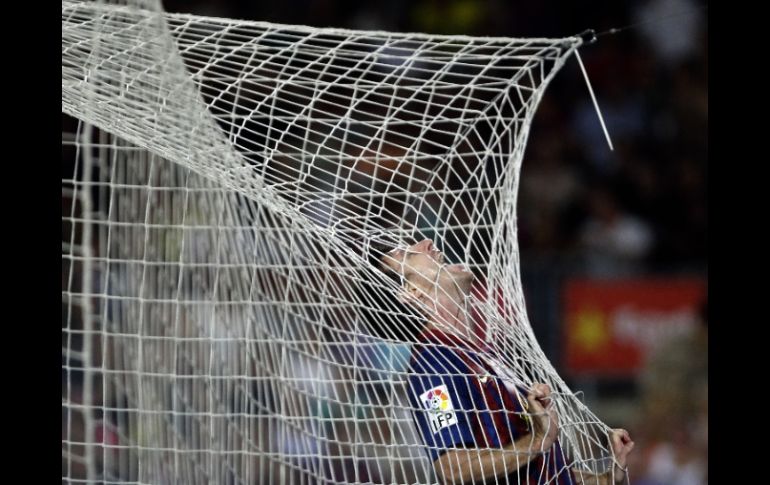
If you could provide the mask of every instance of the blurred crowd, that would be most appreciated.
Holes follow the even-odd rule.
[[[642,0],[619,2],[590,2],[571,5],[553,1],[516,2],[469,0],[371,1],[291,0],[279,2],[249,2],[233,0],[217,2],[168,0],[163,5],[168,11],[295,24],[442,34],[557,37],[575,35],[590,27],[599,32],[630,25],[635,26],[614,35],[600,35],[597,42],[580,50],[615,148],[610,151],[577,63],[570,61],[550,86],[536,114],[523,166],[519,216],[521,250],[538,255],[571,256],[586,273],[602,276],[655,271],[702,270],[706,261],[707,236],[706,197],[707,176],[708,66],[706,4],[690,0]]]
[[[650,359],[640,378],[641,384],[640,409],[632,426],[639,448],[631,465],[639,478],[634,482],[643,485],[700,485],[708,482],[708,319],[707,310],[704,305],[699,321],[700,325],[694,333],[673,339],[662,346]]]

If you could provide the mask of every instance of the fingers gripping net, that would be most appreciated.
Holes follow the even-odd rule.
[[[421,316],[399,302],[400,286],[371,263],[373,248],[385,238],[399,242],[432,237],[452,261],[468,264],[487,291],[474,293],[469,306],[487,337],[486,356],[502,364],[510,378],[526,386],[542,381],[552,387],[566,465],[601,472],[607,464],[607,428],[567,389],[538,346],[527,319],[519,276],[515,210],[519,171],[531,118],[548,82],[580,43],[579,39],[495,39],[319,29],[164,13],[155,2],[106,3],[62,2],[62,112],[77,121],[77,128],[63,133],[66,174],[63,178],[63,480],[152,483],[428,483],[437,480],[412,415],[419,411],[409,400],[410,355]]]

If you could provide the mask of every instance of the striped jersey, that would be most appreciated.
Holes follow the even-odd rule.
[[[483,357],[473,346],[452,335],[434,329],[424,332],[413,349],[410,365],[409,392],[413,420],[426,447],[431,463],[451,448],[503,448],[518,439],[531,433],[531,422],[527,414],[526,390],[502,374],[500,366]],[[558,440],[548,451],[529,461],[524,456],[522,466],[507,476],[494,478],[488,482],[500,484],[538,484],[573,485],[575,481]]]

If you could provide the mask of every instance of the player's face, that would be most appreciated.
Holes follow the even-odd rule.
[[[414,285],[422,289],[430,288],[436,280],[443,263],[443,254],[435,248],[432,241],[426,239],[416,244],[403,248],[397,248],[387,254],[383,259],[383,263],[391,269],[402,276],[407,283]]]
[[[383,264],[402,276],[408,285],[415,287],[428,295],[435,295],[437,290],[454,291],[458,286],[466,292],[474,275],[462,265],[444,265],[444,255],[434,246],[433,241],[426,239],[416,244],[403,248],[396,249],[388,253],[383,259]]]

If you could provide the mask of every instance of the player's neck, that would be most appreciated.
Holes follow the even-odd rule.
[[[465,301],[465,296],[458,294],[451,297],[441,298],[436,306],[436,310],[429,320],[430,327],[445,331],[448,329],[459,336],[467,339],[472,337],[471,322]]]

